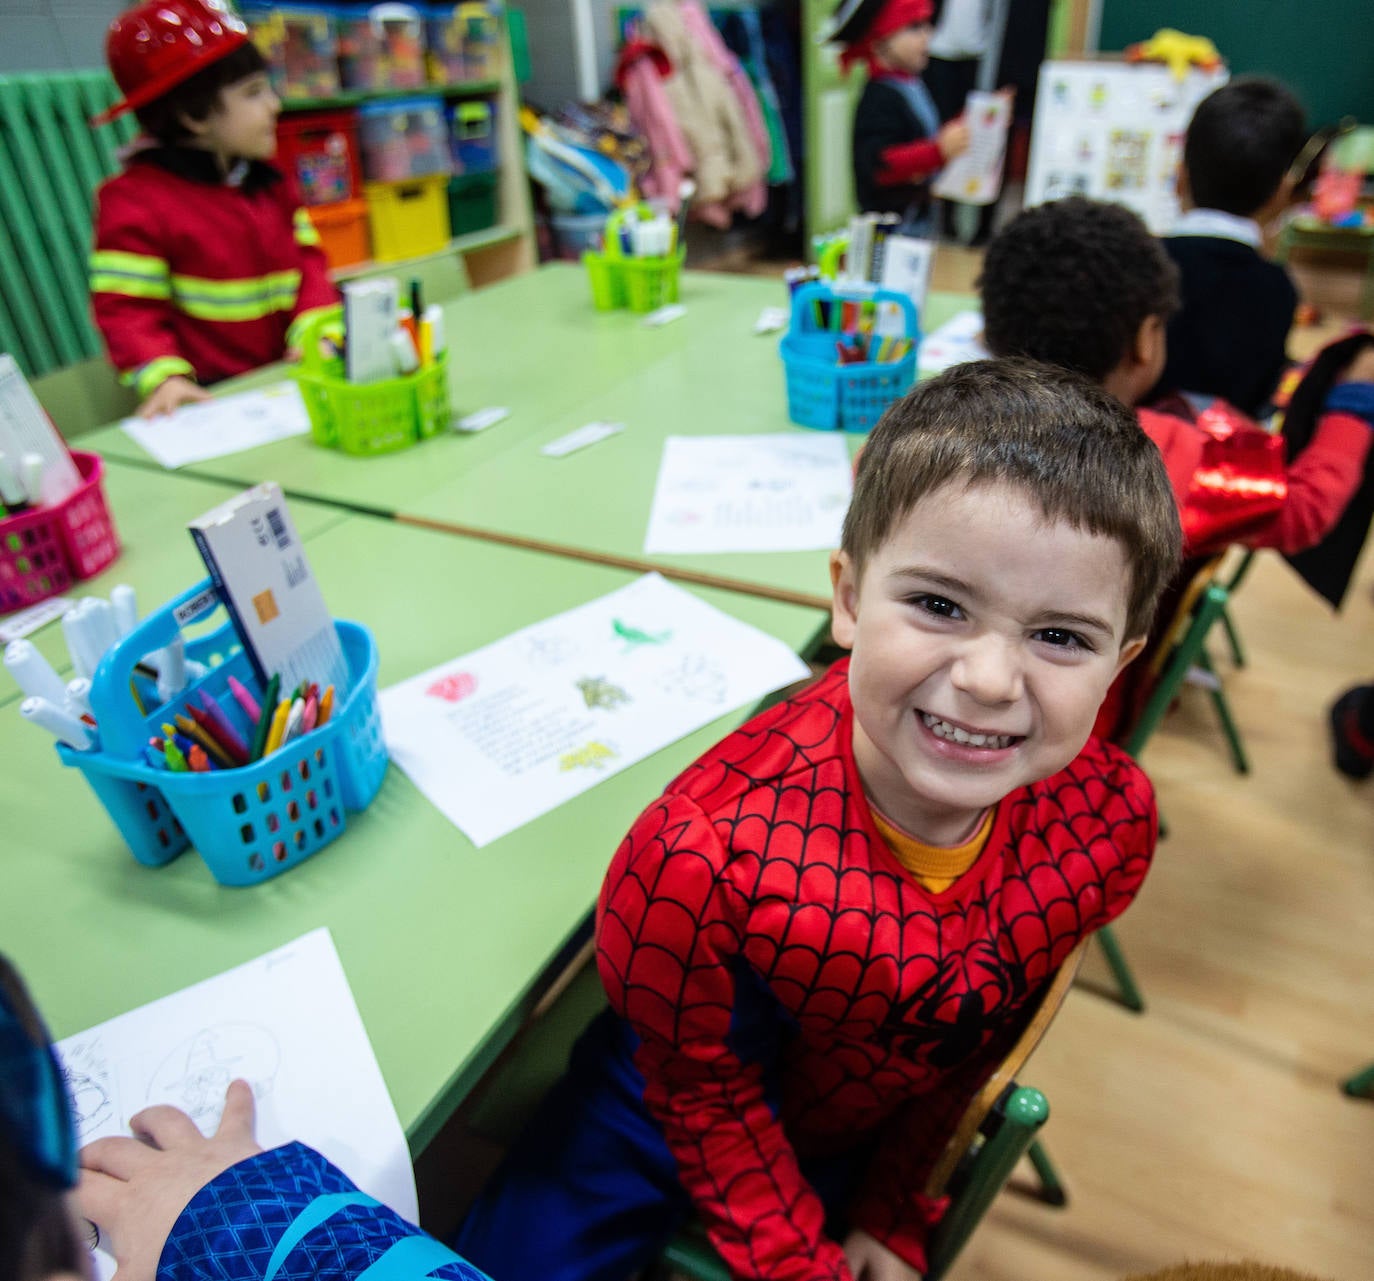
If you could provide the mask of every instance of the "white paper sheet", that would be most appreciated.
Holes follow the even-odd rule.
[[[670,437],[665,441],[645,543],[645,553],[750,552],[829,549],[836,547],[852,487],[852,468],[844,439],[839,434],[789,433],[746,436]]]
[[[203,1133],[215,1132],[227,1086],[234,1077],[249,1080],[256,1098],[256,1138],[265,1149],[296,1139],[320,1151],[365,1191],[414,1222],[419,1210],[408,1148],[328,930],[323,927],[254,960],[65,1039],[57,1045],[76,1110],[80,1143],[128,1132],[128,1118],[149,1105],[168,1102],[189,1113]],[[102,1281],[114,1274],[113,1258],[98,1250],[94,1257]]]
[[[723,714],[807,675],[807,667],[785,644],[711,606],[653,573],[608,595],[527,628],[380,692],[385,737],[392,759],[445,815],[481,848]]]
[[[165,467],[174,468],[227,455],[283,439],[309,433],[309,418],[297,384],[287,381],[267,388],[228,395],[199,404],[183,406],[171,414],[150,420],[130,417],[121,423],[121,429]]]
[[[923,339],[918,352],[918,368],[928,372],[938,372],[961,363],[989,358],[990,354],[982,342],[983,318],[979,311],[968,311],[957,314]]]
[[[971,134],[968,148],[944,167],[932,186],[933,194],[940,198],[976,205],[987,205],[996,200],[1001,190],[1004,160],[1011,115],[1011,94],[973,90],[968,94],[963,115]]]

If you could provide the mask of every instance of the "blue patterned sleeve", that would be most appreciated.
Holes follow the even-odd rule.
[[[449,1281],[488,1281],[482,1273],[395,1212],[365,1194],[320,1154],[301,1143],[292,1143],[240,1162],[202,1188],[180,1214],[162,1251],[156,1281],[363,1281],[420,1281],[423,1277]]]

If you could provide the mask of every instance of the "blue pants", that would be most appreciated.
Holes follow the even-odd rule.
[[[642,1103],[643,1078],[631,1060],[635,1037],[617,1016],[608,1011],[596,1018],[574,1047],[569,1070],[550,1093],[470,1211],[459,1231],[453,1248],[496,1281],[624,1281],[653,1262],[690,1213],[690,1200],[679,1183],[676,1163],[658,1126]],[[828,1210],[843,1205],[867,1162],[866,1150],[803,1165]]]

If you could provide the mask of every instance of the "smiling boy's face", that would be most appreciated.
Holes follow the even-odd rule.
[[[1110,682],[1143,645],[1143,638],[1126,636],[1129,566],[1121,543],[1046,518],[1021,491],[1000,484],[968,488],[956,481],[927,494],[893,529],[857,577],[852,559],[841,551],[832,557],[834,639],[853,651],[849,672],[855,757],[867,794],[878,810],[908,832],[932,844],[950,845],[967,838],[985,810],[1016,788],[1049,776],[1066,766],[1084,746]]]

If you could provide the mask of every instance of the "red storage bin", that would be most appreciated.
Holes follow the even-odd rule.
[[[359,198],[362,194],[360,156],[356,115],[351,109],[286,115],[278,120],[278,165],[295,179],[303,203],[308,206],[329,205]]]
[[[118,556],[120,545],[102,490],[102,460],[94,453],[71,451],[83,482],[63,502],[0,519],[0,613],[8,613],[65,591],[74,581],[89,578],[106,568]]]

